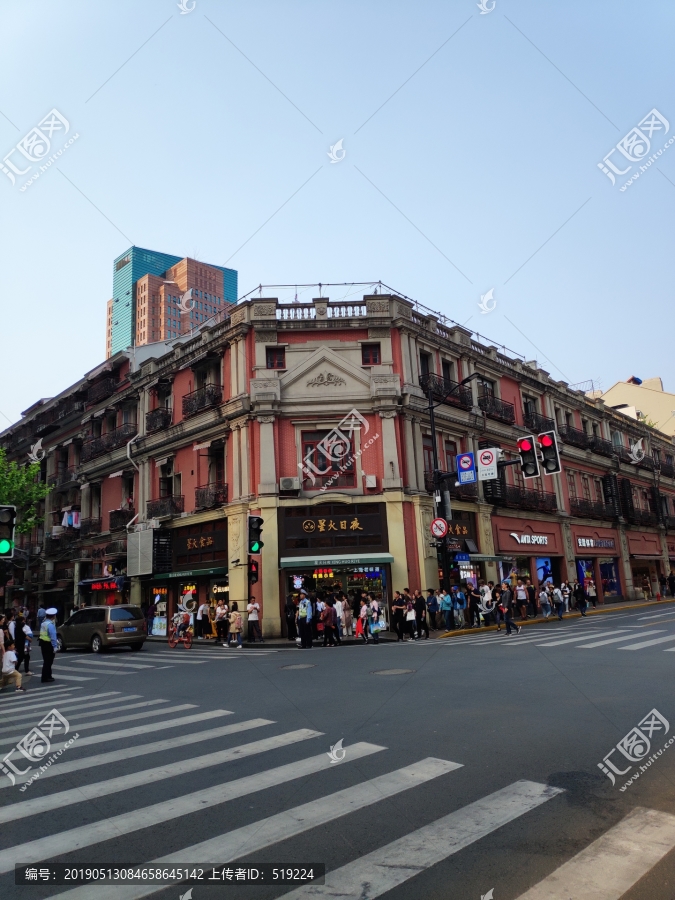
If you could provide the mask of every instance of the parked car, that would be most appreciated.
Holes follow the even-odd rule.
[[[57,640],[60,650],[89,647],[93,652],[98,653],[113,646],[128,645],[133,650],[140,650],[147,637],[147,625],[141,609],[137,606],[125,605],[87,607],[74,612],[66,622],[57,628]]]

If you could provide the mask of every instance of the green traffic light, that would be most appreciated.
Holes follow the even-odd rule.
[[[250,552],[253,553],[257,553],[259,552],[261,548],[261,544],[257,541],[253,541],[251,544],[250,548]]]
[[[12,542],[6,539],[0,539],[0,555],[6,554],[10,552],[12,548]]]

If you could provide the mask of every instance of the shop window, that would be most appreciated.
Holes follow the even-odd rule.
[[[423,439],[424,473],[432,473],[434,469],[433,446],[432,436],[424,434]]]
[[[273,347],[268,347],[266,350],[266,369],[286,369],[285,358],[285,348]]]
[[[448,472],[456,472],[457,443],[455,441],[445,440],[445,470]]]
[[[361,346],[362,358],[362,366],[369,366],[380,365],[381,358],[380,353],[380,344],[365,344]]]
[[[348,436],[337,437],[334,431],[304,432],[302,436],[302,452],[303,468],[311,473],[304,478],[303,485],[304,490],[318,490],[325,485],[336,488],[348,488],[356,486],[353,440]]]
[[[574,472],[570,470],[566,470],[566,475],[568,488],[569,498],[576,498],[577,494],[576,477]]]

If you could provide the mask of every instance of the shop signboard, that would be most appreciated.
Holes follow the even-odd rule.
[[[206,569],[218,564],[225,567],[227,559],[227,519],[219,519],[214,521],[198,524],[176,529],[172,532],[173,536],[173,569]]]
[[[323,557],[338,555],[358,555],[388,551],[388,538],[385,503],[363,503],[345,504],[335,503],[316,506],[286,507],[279,516],[279,544],[281,557],[299,556],[306,557],[312,554]]]

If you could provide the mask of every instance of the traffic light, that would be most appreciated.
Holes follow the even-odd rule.
[[[249,558],[248,573],[248,579],[250,586],[258,582],[259,570],[259,563],[255,560]]]
[[[248,523],[248,553],[253,554],[259,554],[264,545],[261,540],[261,536],[264,520],[259,516],[249,516]]]
[[[0,506],[0,560],[13,558],[14,554],[15,540],[16,512],[16,507],[12,505]]]
[[[562,470],[558,446],[555,431],[551,430],[539,434],[538,438],[541,449],[542,457],[542,466],[544,474],[550,475],[558,473]]]
[[[537,450],[537,444],[533,435],[529,435],[519,439],[517,443],[522,474],[524,479],[531,479],[539,476],[539,464]]]

